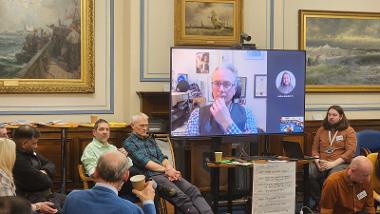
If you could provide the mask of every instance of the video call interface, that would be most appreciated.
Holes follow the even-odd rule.
[[[304,129],[305,62],[305,52],[293,50],[255,50],[221,49],[183,48],[171,48],[171,136],[207,136],[261,134],[290,133],[302,133]],[[222,93],[233,124],[227,128],[223,126],[220,118],[212,113],[212,107],[219,100]],[[216,71],[217,68],[226,68],[224,72]],[[228,93],[232,93],[233,99],[229,99]]]

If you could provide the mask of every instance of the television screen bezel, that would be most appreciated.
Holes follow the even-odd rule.
[[[172,135],[172,112],[171,114],[172,106],[172,92],[173,84],[172,59],[172,55],[173,49],[191,49],[208,50],[206,49],[213,50],[235,50],[246,51],[250,50],[257,51],[268,51],[266,52],[276,51],[303,52],[304,54],[305,75],[304,76],[304,92],[303,101],[304,105],[303,108],[303,112],[304,124],[305,122],[305,117],[306,109],[305,111],[306,79],[306,50],[290,49],[268,49],[246,48],[238,46],[234,47],[223,47],[217,46],[219,47],[209,46],[171,46],[170,49],[170,77],[169,106],[169,134],[170,138],[174,139],[183,140],[188,140],[211,139],[221,139],[224,137],[232,137],[241,138],[253,136],[254,137],[259,136],[263,136],[274,135],[272,136],[280,135],[284,136],[288,135],[291,136],[304,135],[305,131],[305,125],[302,132],[282,132],[284,133],[278,132],[273,133],[263,132],[259,133],[239,134],[225,135],[227,134],[217,135],[206,135],[188,136],[184,136]],[[222,143],[222,140],[217,140]]]

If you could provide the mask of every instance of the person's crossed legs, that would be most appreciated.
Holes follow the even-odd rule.
[[[158,194],[171,203],[183,213],[187,213],[194,214],[202,213],[203,214],[212,213],[211,208],[201,194],[197,187],[187,181],[186,179],[182,178],[180,180],[172,182],[168,180],[168,178],[164,175],[156,175],[151,178],[156,181],[159,186],[164,186],[170,188],[176,189],[176,195],[171,197],[166,194],[162,194],[162,192],[158,189]]]

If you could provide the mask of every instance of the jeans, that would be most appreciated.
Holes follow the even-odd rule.
[[[160,175],[155,175],[151,177],[158,184],[166,187],[170,187],[175,189],[177,193],[174,197],[169,197],[166,195],[159,192],[157,193],[171,203],[181,212],[187,214],[199,214],[197,213],[206,214],[213,213],[210,207],[201,194],[197,187],[187,181],[186,179],[182,178],[180,180],[171,182],[164,174],[158,174]]]

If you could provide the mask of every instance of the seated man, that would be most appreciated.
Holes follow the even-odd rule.
[[[91,143],[88,144],[84,150],[82,155],[81,160],[84,166],[87,175],[93,177],[97,162],[100,156],[105,153],[111,151],[118,151],[124,154],[127,158],[130,166],[134,166],[132,160],[128,157],[128,153],[123,147],[118,149],[113,145],[108,142],[110,136],[110,132],[109,123],[103,119],[98,119],[95,123],[93,130],[93,135],[94,137]],[[132,192],[132,184],[128,179],[119,192],[119,196],[127,199],[135,203],[138,199]],[[160,188],[168,194],[170,194],[171,189]],[[131,176],[132,176],[138,173],[129,171]],[[155,189],[158,184],[154,183],[153,185]]]
[[[38,140],[40,136],[40,132],[32,126],[24,125],[14,130],[13,139],[16,144],[16,159],[13,171],[14,179],[16,187],[16,194],[25,198],[33,203],[47,201],[49,200],[54,202],[56,207],[60,208],[63,204],[65,197],[64,195],[51,192],[52,182],[53,177],[55,174],[55,165],[47,159],[36,152]]]
[[[86,174],[92,177],[96,167],[97,162],[100,156],[105,153],[111,151],[117,151],[118,149],[113,145],[108,142],[110,136],[110,132],[109,123],[103,119],[98,119],[95,123],[93,130],[93,135],[94,137],[91,143],[86,146],[81,157],[81,160],[86,171]],[[127,156],[128,154],[123,147],[119,151],[123,153]],[[128,156],[129,165],[132,165],[132,162]]]
[[[143,202],[143,210],[139,207],[131,202],[118,197],[117,192],[128,178],[129,174],[128,170],[130,166],[127,158],[121,153],[116,151],[112,151],[104,154],[100,157],[93,175],[98,180],[93,189],[73,191],[68,195],[64,207],[64,213],[75,214],[89,214],[98,213],[119,214],[123,213],[152,214],[156,213],[153,200],[155,194],[151,182],[148,182],[144,190],[140,191],[136,190],[132,190]]]
[[[375,213],[374,205],[373,192],[370,186],[370,179],[373,168],[369,159],[363,156],[359,156],[353,159],[348,169],[331,174],[326,180],[323,186],[320,204],[321,214],[338,214],[342,213],[346,214],[363,213]]]
[[[132,134],[124,141],[124,145],[134,163],[134,167],[139,170],[148,177],[151,177],[158,185],[168,187],[175,189],[177,194],[173,196],[169,196],[158,189],[158,194],[170,202],[180,211],[184,213],[199,213],[206,214],[212,212],[210,207],[202,196],[197,188],[182,177],[180,172],[173,168],[158,146],[155,140],[148,135],[148,116],[142,113],[133,116],[131,125],[133,130]]]
[[[339,106],[332,105],[328,109],[325,117],[322,122],[322,126],[318,129],[313,141],[312,150],[312,156],[315,157],[314,164],[309,164],[310,192],[311,196],[316,203],[320,202],[321,188],[326,178],[332,173],[346,169],[354,156],[356,149],[356,131],[351,127],[343,109]]]

